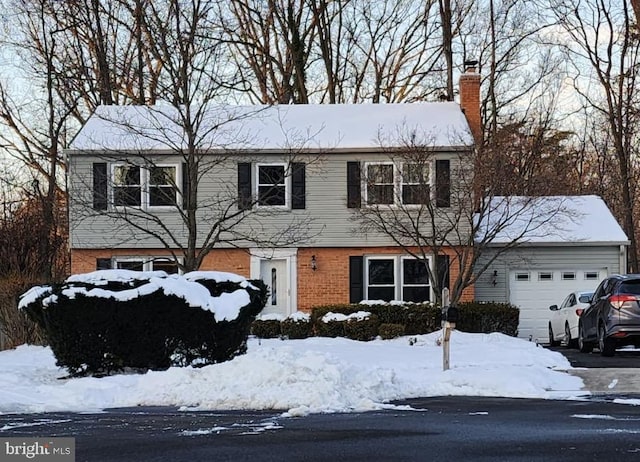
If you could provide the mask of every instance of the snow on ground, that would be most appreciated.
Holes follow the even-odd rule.
[[[286,415],[304,415],[310,413],[364,411],[388,407],[389,401],[415,397],[453,395],[540,398],[571,398],[585,393],[582,380],[566,373],[571,364],[561,354],[537,346],[533,343],[499,334],[472,334],[454,331],[451,340],[451,370],[442,372],[442,348],[437,345],[439,333],[383,341],[359,342],[341,338],[311,338],[303,340],[266,340],[250,339],[248,353],[231,361],[201,368],[173,368],[163,371],[95,378],[91,377],[64,379],[66,371],[55,366],[55,359],[49,348],[23,345],[14,350],[0,352],[0,413],[61,411],[92,412],[107,408],[143,405],[165,405],[197,410],[267,409],[286,411]]]

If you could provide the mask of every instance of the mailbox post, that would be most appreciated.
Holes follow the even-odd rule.
[[[450,305],[449,292],[446,288],[443,290],[442,303],[443,304],[442,311],[442,320],[443,340],[442,344],[443,348],[443,371],[449,370],[450,366],[450,341],[451,331],[455,329],[458,317],[458,308]]]

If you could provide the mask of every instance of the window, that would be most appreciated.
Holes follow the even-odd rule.
[[[258,202],[258,206],[287,206],[288,189],[287,184],[287,178],[285,165],[258,165],[258,180],[257,184]]]
[[[140,207],[142,204],[142,193],[141,168],[137,166],[117,165],[113,169],[113,202],[115,206],[135,206]]]
[[[517,272],[515,275],[515,280],[517,281],[526,282],[524,281],[529,281],[530,277],[529,273],[527,272]]]
[[[587,280],[599,280],[599,272],[595,272],[591,271],[593,272],[585,272],[584,275],[584,279]]]
[[[553,273],[551,272],[539,272],[538,275],[538,280],[541,281],[552,281],[553,279]]]
[[[403,256],[395,256],[391,257],[367,257],[366,274],[366,300],[383,300],[387,301],[396,300],[415,302],[431,301],[431,289],[428,268],[430,260],[425,261]]]
[[[368,300],[381,300],[390,301],[395,299],[395,259],[370,259],[368,262],[368,276],[367,280],[368,284],[367,297]]]
[[[428,203],[430,197],[429,174],[428,166],[424,164],[404,164],[401,180],[402,196],[402,204],[424,204]]]
[[[394,204],[394,168],[393,164],[369,164],[367,167],[367,202],[369,205],[390,204]]]
[[[416,302],[430,301],[430,286],[428,268],[429,261],[418,260],[411,258],[402,258],[402,300]]]
[[[154,166],[149,169],[149,206],[173,206],[178,202],[176,197],[177,193],[176,183],[177,177],[177,168],[174,166]]]
[[[110,265],[116,269],[122,269],[136,271],[163,271],[169,274],[175,274],[179,273],[179,268],[175,261],[169,258],[163,257],[152,257],[148,258],[144,257],[116,257]]]
[[[177,165],[162,165],[146,167],[127,165],[112,165],[112,200],[114,206],[123,207],[142,207],[140,208],[175,206],[177,202],[178,186],[177,188],[178,170]]]
[[[405,163],[398,165],[391,163],[367,163],[366,168],[366,201],[368,205],[413,205],[426,204],[430,199],[430,186],[429,182],[430,170],[427,164]]]
[[[575,280],[576,278],[576,274],[573,272],[563,272],[562,275],[562,279],[565,280]]]

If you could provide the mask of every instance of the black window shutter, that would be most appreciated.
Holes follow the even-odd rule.
[[[359,162],[347,162],[347,208],[361,208],[361,171]]]
[[[251,208],[252,203],[251,196],[251,163],[238,163],[238,208],[241,210],[246,210]]]
[[[93,163],[93,208],[96,210],[106,210],[108,205],[107,200],[108,177],[107,176],[107,163]]]
[[[305,209],[306,205],[306,182],[305,163],[291,163],[292,189],[291,205],[292,209]]]
[[[189,191],[189,176],[186,162],[182,162],[182,207],[185,211],[187,208],[188,197]]]
[[[363,269],[364,259],[362,256],[349,256],[349,281],[350,287],[349,292],[350,296],[349,303],[358,303],[364,299],[364,267]]]
[[[438,275],[440,280],[440,290],[446,288],[450,288],[450,269],[449,271],[450,260],[449,255],[437,255],[436,262],[438,271]]]
[[[101,270],[112,269],[112,263],[110,258],[97,258],[96,261],[96,270]]]
[[[451,189],[450,180],[450,160],[436,160],[436,170],[435,174],[436,188],[436,207],[450,207],[450,187]]]

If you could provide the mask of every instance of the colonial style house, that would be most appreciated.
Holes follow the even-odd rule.
[[[384,206],[388,211],[425,204],[425,190],[429,205],[445,211],[457,204],[450,187],[461,167],[472,163],[474,136],[480,135],[480,76],[471,68],[460,78],[460,102],[262,106],[212,106],[194,109],[185,120],[186,109],[169,106],[99,106],[67,149],[70,199],[70,230],[72,273],[111,268],[178,271],[178,264],[196,255],[200,269],[235,272],[247,277],[263,279],[272,289],[266,312],[285,314],[319,305],[377,299],[417,301],[434,300],[433,288],[423,267],[439,265],[448,278],[460,271],[447,245],[422,259],[416,259],[393,239],[393,234],[367,228],[358,211]],[[473,299],[473,288],[466,288],[462,299]],[[411,157],[412,148],[427,156]]]

